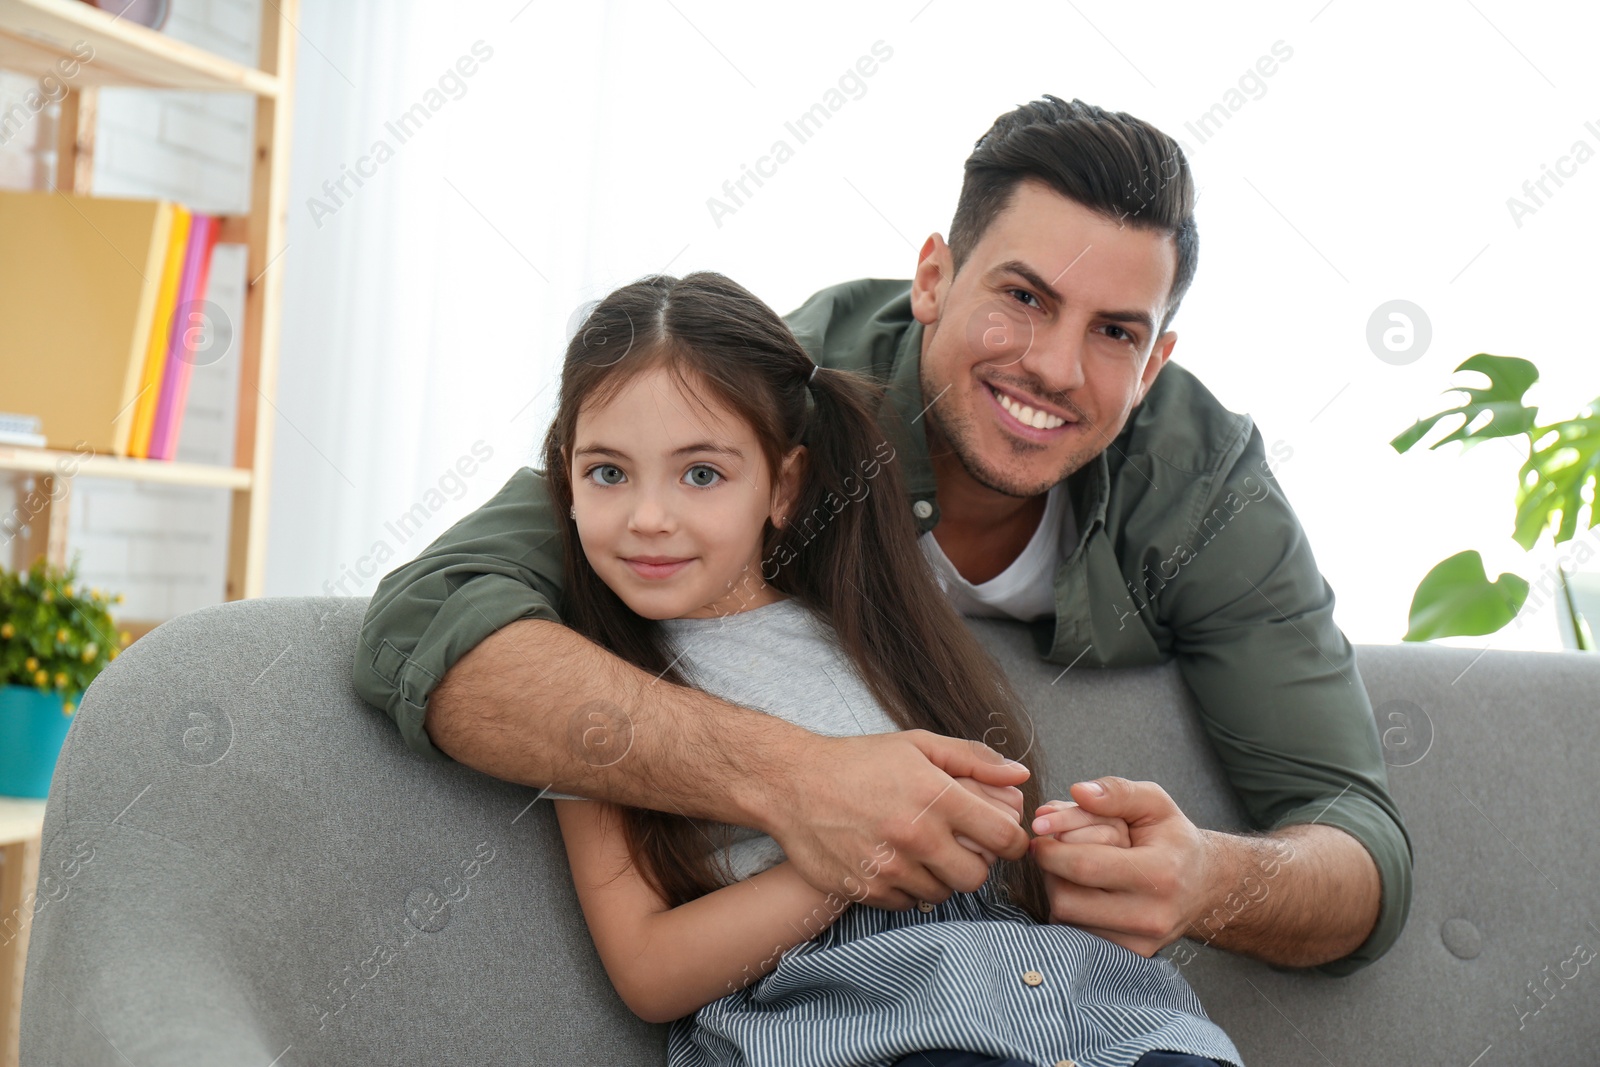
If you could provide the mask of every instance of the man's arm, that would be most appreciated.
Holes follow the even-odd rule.
[[[957,775],[1007,787],[1026,780],[1028,771],[985,746],[918,731],[850,738],[819,737],[773,716],[735,706],[704,692],[661,682],[561,624],[557,611],[562,570],[561,533],[542,475],[524,467],[493,498],[450,529],[416,559],[385,576],[368,607],[352,669],[361,696],[390,713],[410,747],[435,759],[453,759],[503,779],[568,793],[759,828],[775,838],[815,887],[837,884],[884,843],[897,854],[867,890],[872,905],[901,911],[919,900],[942,901],[954,890],[976,890],[988,876],[984,859],[955,840],[958,833],[997,855],[1016,860],[1027,852],[1026,831],[965,790],[951,788]]]
[[[919,900],[942,901],[955,889],[975,891],[987,878],[988,864],[956,839],[963,835],[994,854],[1017,860],[1026,852],[1028,838],[1017,822],[965,789],[953,788],[959,776],[1003,786],[1025,781],[1028,772],[986,746],[918,730],[856,737],[827,737],[703,692],[661,681],[558,623],[525,619],[502,627],[461,659],[431,695],[424,725],[436,745],[458,761],[500,778],[581,796],[758,828],[774,837],[815,886],[837,885],[872,857],[893,854],[866,892],[872,905],[901,911]]]
[[[1380,957],[1400,934],[1412,896],[1410,838],[1391,796],[1373,713],[1349,643],[1333,622],[1334,596],[1316,565],[1304,532],[1265,459],[1260,435],[1252,425],[1238,458],[1192,506],[1196,535],[1181,551],[1162,545],[1178,568],[1141,614],[1151,612],[1200,708],[1202,725],[1252,823],[1296,850],[1271,890],[1277,900],[1241,910],[1214,942],[1285,965],[1316,965],[1332,976],[1351,973]],[[1214,914],[1242,884],[1241,872],[1260,860],[1261,839],[1200,833],[1158,789],[1159,798],[1142,790],[1128,812],[1098,808],[1099,813],[1146,820],[1146,844],[1164,855],[1123,856],[1124,869],[1137,857],[1153,876],[1175,869],[1183,873],[1153,878],[1161,888],[1160,926],[1171,941]],[[1071,846],[1036,846],[1041,866],[1072,870]],[[1062,892],[1062,921],[1093,921],[1077,909],[1098,897]],[[1297,940],[1306,930],[1296,916],[1310,917],[1321,951],[1302,951]],[[1148,946],[1152,930],[1137,922],[1123,929],[1128,941]]]
[[[1079,806],[1045,814],[1046,833],[1079,830],[1096,814],[1127,820],[1132,847],[1061,844],[1046,836],[1032,841],[1033,856],[1046,874],[1053,921],[1068,921],[1148,957],[1182,937],[1280,965],[1308,967],[1347,957],[1369,939],[1380,911],[1381,887],[1377,868],[1361,843],[1342,829],[1316,824],[1298,824],[1266,835],[1236,835],[1195,828],[1158,784],[1110,777],[1071,787]]]

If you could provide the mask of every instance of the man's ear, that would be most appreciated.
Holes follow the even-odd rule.
[[[913,277],[910,298],[914,317],[925,326],[935,323],[939,316],[939,307],[953,275],[953,255],[941,236],[935,232],[927,238],[918,256],[918,265]]]
[[[1177,340],[1177,332],[1169,331],[1157,339],[1153,346],[1151,355],[1147,361],[1134,405],[1136,407],[1141,403],[1169,358]]]

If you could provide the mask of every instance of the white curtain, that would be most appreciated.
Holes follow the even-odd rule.
[[[583,289],[591,209],[581,198],[598,128],[601,70],[592,64],[547,65],[562,41],[602,55],[606,10],[586,5],[539,6],[511,23],[505,6],[466,15],[462,6],[386,0],[312,0],[302,10],[282,349],[267,592],[367,594],[384,572],[417,552],[529,460],[548,413],[541,391],[563,339],[561,331],[575,293]],[[565,171],[561,204],[552,203],[546,174]],[[561,85],[540,83],[559,71]]]

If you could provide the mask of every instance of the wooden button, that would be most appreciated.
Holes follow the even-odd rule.
[[[1057,1061],[1054,1067],[1076,1067],[1075,1061],[1068,1059],[1064,1059]]]
[[[1022,975],[1022,979],[1027,985],[1036,987],[1044,982],[1044,976],[1038,971],[1031,970],[1026,972]]]
[[[919,911],[923,913],[929,913],[933,911],[936,906],[926,901],[919,901],[917,906]]]

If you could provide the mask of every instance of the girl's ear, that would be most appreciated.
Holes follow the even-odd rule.
[[[783,458],[774,492],[775,501],[771,517],[773,524],[780,527],[784,524],[797,501],[803,484],[807,461],[807,449],[802,445],[797,445]]]

